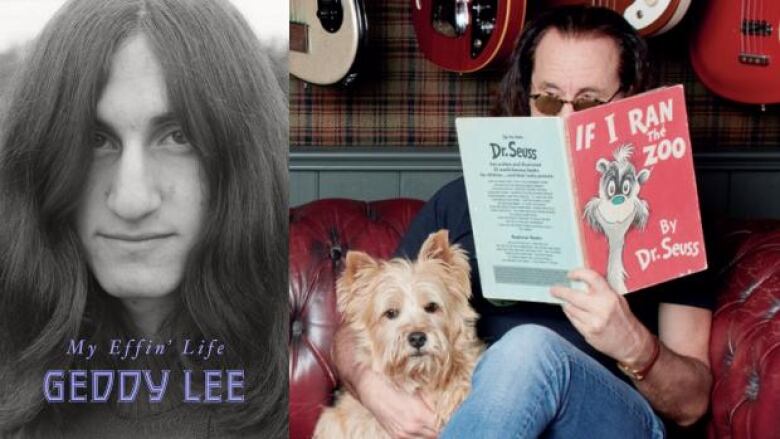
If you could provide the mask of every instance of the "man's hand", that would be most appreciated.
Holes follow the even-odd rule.
[[[593,270],[585,269],[575,269],[568,274],[570,279],[585,282],[586,291],[577,290],[562,286],[551,287],[551,295],[563,301],[563,311],[572,324],[583,336],[589,344],[599,351],[628,366],[640,366],[649,362],[653,349],[653,337],[632,313],[625,298],[612,290],[605,279]]]
[[[377,419],[382,426],[393,439],[410,439],[414,438],[433,439],[437,438],[436,417],[431,409],[419,395],[411,395],[396,387],[384,376],[375,372],[367,370],[363,373],[356,390],[362,403]]]

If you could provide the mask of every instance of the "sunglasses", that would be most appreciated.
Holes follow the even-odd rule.
[[[544,115],[553,116],[558,115],[565,104],[570,103],[574,111],[580,111],[610,102],[623,90],[619,88],[609,99],[605,100],[594,98],[580,98],[572,100],[565,100],[554,95],[538,93],[529,96],[534,102],[537,110]]]

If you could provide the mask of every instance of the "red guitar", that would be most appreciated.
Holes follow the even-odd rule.
[[[709,0],[697,22],[698,26],[691,41],[690,58],[695,71],[703,83],[716,94],[735,101],[754,104],[780,103],[780,0]]]
[[[526,0],[411,0],[412,20],[420,49],[427,59],[447,70],[464,73],[477,71],[503,60],[510,55],[514,44],[521,30],[525,17]]]
[[[546,4],[552,6],[583,4],[609,8],[621,14],[641,35],[646,37],[661,34],[669,30],[680,22],[691,4],[691,0],[547,0]]]

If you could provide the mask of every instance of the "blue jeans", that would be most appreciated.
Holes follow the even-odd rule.
[[[512,329],[483,354],[473,374],[471,393],[449,421],[440,438],[477,438],[482,439],[537,438],[618,438],[622,439],[661,438],[665,437],[664,423],[658,418],[647,401],[632,387],[615,376],[600,364],[549,329],[534,325],[522,325]]]

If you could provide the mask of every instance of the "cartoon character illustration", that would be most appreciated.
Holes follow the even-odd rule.
[[[650,176],[650,170],[644,168],[638,172],[630,160],[634,148],[629,143],[616,149],[613,153],[614,161],[601,158],[596,162],[596,170],[602,174],[600,178],[598,196],[593,198],[586,204],[583,216],[595,231],[605,235],[608,241],[609,250],[606,277],[609,284],[619,295],[627,292],[625,282],[626,275],[622,257],[626,234],[631,227],[645,229],[649,216],[649,207],[646,201],[639,198],[640,186],[645,184]]]

